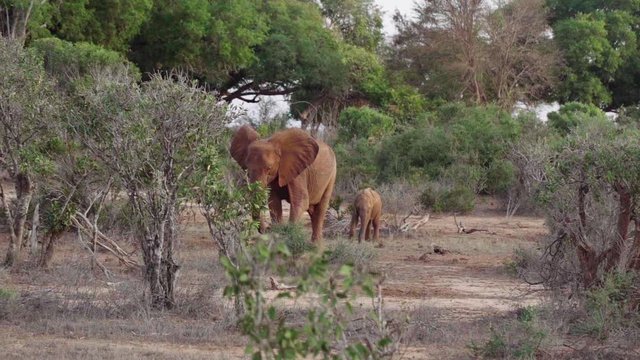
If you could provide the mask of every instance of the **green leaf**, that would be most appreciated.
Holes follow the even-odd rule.
[[[341,266],[338,273],[346,277],[350,277],[352,274],[353,270],[353,266],[345,264]]]

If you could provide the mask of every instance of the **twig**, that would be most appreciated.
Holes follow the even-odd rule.
[[[118,258],[123,264],[129,267],[136,268],[140,265],[123,249],[113,240],[111,239],[94,227],[90,220],[86,218],[83,214],[77,212],[72,216],[71,220],[78,229],[95,239],[96,245],[108,251]]]
[[[269,277],[271,285],[271,289],[274,290],[281,291],[294,290],[298,287],[295,286],[287,285],[280,283],[272,277]]]

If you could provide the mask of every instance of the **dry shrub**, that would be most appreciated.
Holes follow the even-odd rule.
[[[332,244],[330,248],[331,252],[329,259],[331,263],[336,265],[351,264],[357,269],[365,270],[369,268],[370,265],[376,256],[375,251],[372,244],[368,243],[358,243],[358,242],[345,239],[339,239],[338,241]]]
[[[419,210],[418,203],[421,191],[418,187],[405,180],[396,180],[395,182],[383,184],[376,189],[382,198],[383,208],[383,215],[389,226],[396,229],[400,227],[403,218],[410,214],[414,213]]]

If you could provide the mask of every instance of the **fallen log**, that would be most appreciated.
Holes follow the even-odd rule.
[[[295,286],[287,285],[280,283],[272,277],[269,277],[271,285],[271,290],[282,291],[294,290],[298,287]]]
[[[456,225],[457,229],[457,233],[472,234],[470,233],[479,232],[488,232],[488,230],[486,229],[482,229],[476,228],[466,229],[463,224],[462,221],[458,222],[456,217],[456,213],[453,214],[454,218],[454,224]]]

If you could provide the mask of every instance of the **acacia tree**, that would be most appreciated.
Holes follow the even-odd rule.
[[[528,102],[549,98],[553,91],[552,87],[556,85],[556,70],[560,63],[560,56],[550,36],[550,29],[547,22],[548,12],[544,5],[544,0],[514,0],[500,7],[489,15],[487,19],[487,32],[488,40],[487,49],[486,84],[489,93],[489,97],[504,107],[509,108],[518,101]]]
[[[25,234],[26,218],[31,200],[36,186],[35,174],[46,169],[50,164],[47,154],[50,137],[50,129],[57,115],[58,98],[54,90],[54,83],[46,75],[41,59],[33,52],[24,49],[20,42],[0,38],[0,170],[5,171],[15,186],[15,202],[10,198],[10,194],[0,185],[1,202],[9,224],[10,238],[9,247],[4,262],[6,266],[11,266],[18,262]]]
[[[556,236],[551,246],[554,250],[546,252],[552,255],[550,260],[565,262],[573,257],[576,261],[578,277],[586,288],[599,284],[603,274],[614,271],[623,273],[631,270],[640,271],[640,147],[637,142],[638,130],[618,129],[603,116],[599,119],[589,119],[571,132],[560,149],[546,159],[547,166],[539,180],[538,195],[546,210],[550,225]],[[575,253],[566,252],[567,248]]]
[[[490,9],[490,2],[483,0],[424,0],[417,4],[415,21],[396,14],[395,19],[398,33],[393,40],[390,67],[428,96],[455,99],[463,98],[472,103],[496,102],[507,109],[518,101],[534,101],[548,97],[555,78],[554,70],[558,63],[558,55],[548,34],[544,1],[540,0],[527,1],[516,0],[503,3],[496,9]]]
[[[156,309],[169,308],[175,306],[174,291],[179,267],[176,257],[179,231],[178,226],[178,215],[184,203],[183,187],[192,175],[198,161],[199,147],[205,146],[220,135],[226,121],[225,107],[218,103],[215,97],[181,75],[175,73],[171,78],[155,75],[148,81],[139,86],[128,77],[104,77],[97,80],[93,86],[81,92],[85,109],[76,128],[85,144],[102,164],[113,172],[120,184],[127,193],[134,220],[133,230],[142,250],[145,267],[145,278],[149,285],[151,305]]]

